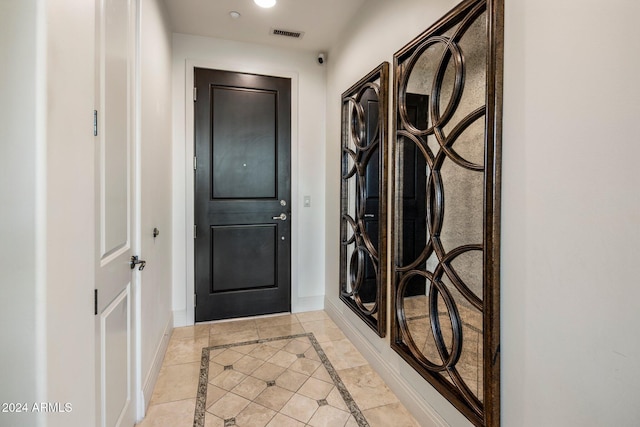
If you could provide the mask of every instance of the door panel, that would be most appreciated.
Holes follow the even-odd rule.
[[[130,7],[128,0],[105,0],[103,11],[104,15],[103,38],[104,60],[101,65],[104,75],[104,87],[103,96],[104,108],[102,108],[105,137],[101,155],[103,178],[103,185],[100,192],[104,209],[102,217],[102,256],[124,247],[128,240],[128,179],[128,175],[122,172],[127,170],[129,137],[128,117],[129,108],[121,102],[128,99],[128,56],[129,42],[128,31]]]
[[[233,290],[246,290],[254,288],[274,288],[277,284],[276,270],[277,248],[277,225],[265,225],[212,227],[212,274],[211,293],[221,292]],[[246,268],[245,260],[251,260],[251,268]]]
[[[213,153],[213,172],[212,177],[213,199],[222,198],[248,199],[253,198],[276,198],[277,178],[276,158],[277,150],[277,124],[276,120],[277,92],[253,90],[238,88],[213,87],[213,105],[212,109],[213,125],[212,149]],[[246,125],[249,118],[251,121],[250,126]]]
[[[132,296],[136,278],[129,266],[133,245],[137,237],[133,219],[134,194],[133,181],[135,166],[133,155],[133,122],[132,94],[134,46],[134,7],[130,0],[97,0],[97,94],[98,128],[96,156],[96,216],[97,231],[96,260],[96,343],[97,425],[104,427],[120,426],[129,427],[135,423],[134,384],[134,351],[135,345],[133,329]]]
[[[195,118],[195,150],[197,161],[195,173],[195,222],[198,230],[195,242],[196,321],[202,321],[290,311],[290,156],[291,100],[289,79],[195,68],[197,99],[194,106]]]
[[[131,343],[132,337],[130,321],[131,317],[130,292],[130,285],[101,313],[100,317],[102,345],[102,360],[107,362],[103,364],[102,375],[103,388],[106,392],[104,399],[104,417],[106,426],[127,425],[121,423],[127,416],[128,403],[131,399],[131,375],[129,367],[129,361],[131,353]]]

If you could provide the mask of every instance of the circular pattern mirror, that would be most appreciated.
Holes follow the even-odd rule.
[[[361,319],[381,336],[385,336],[386,324],[386,226],[387,168],[386,144],[389,65],[386,61],[342,94],[342,145],[341,200],[340,297]]]
[[[471,0],[462,3],[394,56],[394,175],[392,195],[393,207],[392,347],[412,366],[476,425],[499,425],[499,186],[501,43],[502,3],[497,1]]]

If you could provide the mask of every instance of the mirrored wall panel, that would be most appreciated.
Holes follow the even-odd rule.
[[[392,347],[475,425],[499,425],[499,205],[502,39],[502,4],[496,1],[472,0],[463,2],[425,32],[394,55],[394,179],[392,192],[393,208]]]
[[[361,319],[382,337],[386,330],[386,232],[387,190],[386,186],[387,156],[386,139],[388,110],[387,105],[388,91],[389,65],[386,61],[342,94],[341,204],[340,297]]]

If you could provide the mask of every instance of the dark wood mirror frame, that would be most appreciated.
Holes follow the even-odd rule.
[[[387,156],[389,62],[384,62],[342,94],[341,206],[340,289],[340,298],[370,327],[382,338],[386,334],[387,276]]]
[[[500,426],[500,284],[500,215],[503,37],[503,0],[465,0],[394,55],[394,119],[391,145],[394,168],[390,191],[392,220],[391,347],[476,426]],[[429,72],[416,75],[430,77],[427,94],[408,94],[409,76],[418,62],[431,58],[424,52],[436,45],[440,46]],[[449,225],[446,232],[456,235],[449,247],[441,233],[446,203],[449,224],[456,223],[451,217],[462,213],[466,203],[479,209],[470,223],[477,223],[477,231],[466,234],[468,228],[456,229]],[[468,161],[455,150],[454,142],[476,123],[471,139],[478,144],[478,162]],[[465,92],[466,84],[475,84],[481,89],[484,82],[484,104],[465,109],[453,120],[462,98],[473,92],[473,87]],[[411,208],[427,222],[421,229],[427,235],[420,242],[407,244],[411,231],[406,226]],[[470,41],[464,49],[459,43],[471,25],[481,36],[481,60],[469,49]],[[464,283],[471,276],[458,273],[452,264],[457,256],[473,252],[474,259],[469,268],[475,287]],[[476,204],[460,199],[468,176],[474,176],[471,186],[477,182]],[[421,96],[424,114],[408,112],[411,97]],[[487,67],[475,78],[469,75],[473,60]],[[426,170],[419,188],[409,170]],[[414,197],[423,208],[408,207],[409,192],[418,195]],[[472,327],[463,316],[471,312],[477,320]],[[475,365],[462,361],[466,351],[470,352]],[[427,166],[414,165],[409,150]],[[477,236],[478,241],[459,243],[466,237]],[[421,288],[415,292],[410,289],[415,281]],[[420,304],[413,305],[413,296],[420,297]],[[440,99],[450,93],[448,105]],[[452,169],[461,171],[454,180]],[[475,337],[475,347],[467,344]],[[483,96],[474,92],[482,104]],[[475,369],[470,376],[466,368]],[[448,168],[445,175],[443,164]]]

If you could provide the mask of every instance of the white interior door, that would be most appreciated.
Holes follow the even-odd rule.
[[[131,0],[97,0],[97,150],[96,163],[97,176],[97,243],[96,288],[97,292],[96,313],[96,325],[97,425],[102,427],[123,426],[133,426],[135,419],[135,348],[134,307],[133,299],[138,271],[131,269],[129,265],[137,240],[134,203],[135,192],[134,183],[135,171],[134,145],[134,86],[135,12]]]

